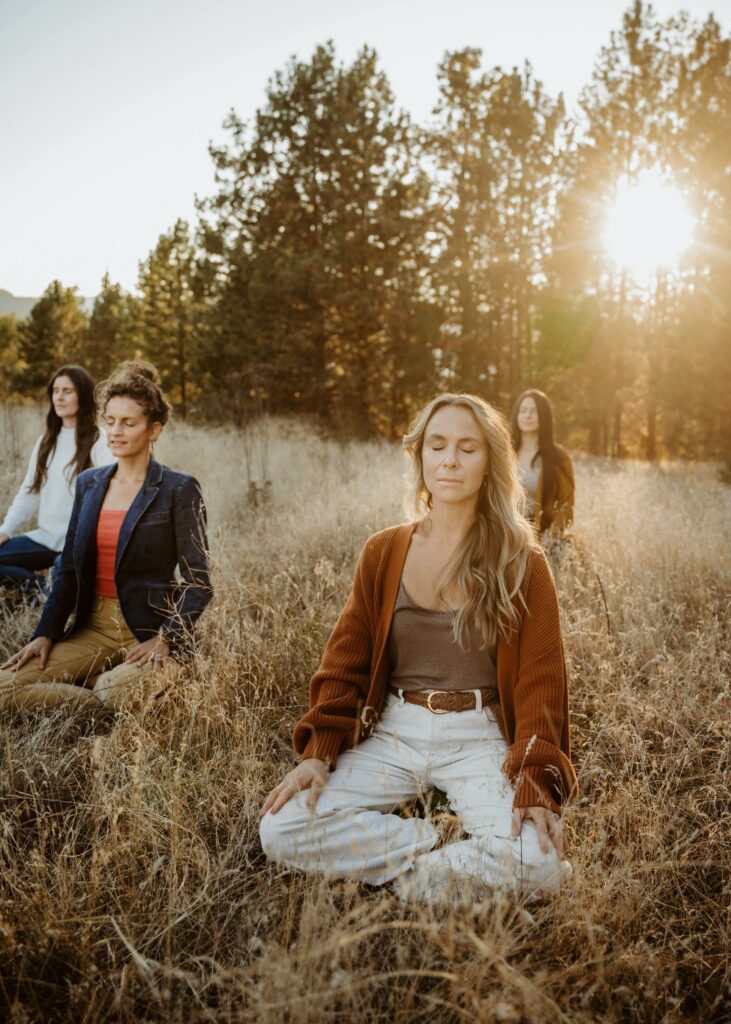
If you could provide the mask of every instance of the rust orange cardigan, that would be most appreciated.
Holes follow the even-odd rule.
[[[550,569],[542,551],[532,551],[521,590],[527,608],[516,602],[522,622],[509,641],[500,636],[497,646],[497,672],[500,703],[492,707],[509,748],[503,768],[516,788],[514,807],[546,805],[557,811],[576,788],[576,777],[570,758],[568,694],[557,597]],[[373,728],[385,701],[388,678],[387,641],[403,567],[415,524],[403,524],[377,533],[366,542],[357,566],[352,590],[327,644],[323,659],[310,684],[310,709],[294,729],[294,747],[304,757],[319,757],[334,766],[339,753],[363,740]]]

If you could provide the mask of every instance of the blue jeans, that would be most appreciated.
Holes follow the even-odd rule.
[[[39,574],[38,570],[48,569],[57,561],[58,553],[34,541],[24,534],[10,539],[0,547],[0,586],[14,586],[22,589],[46,591],[47,578]]]

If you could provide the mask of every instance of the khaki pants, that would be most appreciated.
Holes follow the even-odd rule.
[[[52,647],[45,669],[40,669],[38,659],[33,659],[16,672],[12,669],[0,670],[0,710],[43,706],[52,707],[70,700],[79,703],[97,698],[116,710],[132,694],[141,692],[144,681],[154,672],[151,665],[140,666],[123,664],[126,651],[138,642],[127,627],[117,599],[96,596],[94,600],[90,617],[86,625]]]

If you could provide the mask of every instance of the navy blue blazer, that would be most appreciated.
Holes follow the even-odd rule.
[[[176,656],[184,655],[192,634],[192,626],[213,595],[208,564],[205,508],[199,484],[192,476],[177,472],[151,459],[144,482],[125,516],[119,533],[114,576],[118,601],[129,629],[140,643],[162,632]],[[75,499],[59,570],[55,573],[53,585],[34,635],[63,640],[87,622],[95,593],[96,539],[98,516],[111,478],[117,471],[117,463],[83,471],[76,480]],[[183,582],[175,579],[176,566]],[[73,624],[67,626],[73,612]]]

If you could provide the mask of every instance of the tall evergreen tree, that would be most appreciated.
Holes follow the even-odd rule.
[[[447,54],[439,69],[440,98],[435,111],[437,123],[429,144],[436,166],[435,207],[436,235],[441,246],[434,274],[435,289],[443,305],[443,371],[460,386],[487,394],[491,399],[506,401],[522,386],[533,380],[537,337],[537,304],[541,282],[542,262],[551,240],[549,235],[567,130],[562,98],[551,100],[534,78],[530,66],[507,73],[498,69],[482,72],[480,50],[468,49]]]
[[[349,68],[338,63],[332,44],[318,48],[309,63],[294,60],[271,80],[266,104],[249,127],[231,115],[232,146],[213,150],[220,191],[206,208],[211,253],[220,252],[222,285],[218,311],[219,335],[238,330],[238,343],[253,391],[262,391],[273,408],[303,410],[329,416],[363,434],[384,428],[408,415],[406,397],[399,383],[412,366],[425,363],[412,355],[430,345],[430,318],[414,261],[423,260],[427,182],[418,162],[415,133],[407,117],[395,109],[392,94],[373,51],[364,48]],[[410,316],[399,325],[392,313],[397,293],[401,301],[404,281],[399,275],[408,265],[416,292],[409,297]]]
[[[21,381],[24,364],[20,355],[21,340],[20,321],[13,315],[2,315],[0,319],[0,361],[3,367],[3,373],[0,379],[0,399],[4,400],[10,398],[18,387]]]
[[[723,406],[724,381],[729,382],[728,339],[730,312],[722,297],[731,291],[722,238],[729,238],[727,167],[731,161],[728,125],[731,115],[729,45],[712,17],[702,28],[683,15],[662,22],[650,5],[634,0],[596,63],[592,82],[582,95],[581,105],[585,120],[582,140],[575,150],[571,178],[561,200],[559,221],[548,273],[553,304],[562,303],[565,309],[579,309],[589,295],[601,314],[592,321],[593,338],[581,358],[563,377],[564,389],[584,394],[582,420],[588,431],[591,451],[619,454],[628,449],[653,458],[663,450],[680,453],[699,442],[701,420],[715,423],[710,432],[716,436],[729,421],[729,409],[720,419],[709,412]],[[700,243],[677,271],[657,275],[654,288],[639,287],[626,270],[612,266],[603,247],[602,226],[621,179],[632,181],[649,168],[657,168],[682,188],[699,219]]]
[[[197,359],[197,347],[203,315],[203,304],[196,249],[187,222],[180,218],[171,230],[161,236],[146,261],[140,263],[138,285],[141,296],[139,303],[139,339],[141,352],[157,366],[164,384],[184,419],[189,410],[191,399],[198,394],[199,384],[191,378],[191,371]]]
[[[21,326],[20,355],[25,365],[21,388],[30,395],[45,386],[54,369],[62,363],[81,361],[83,354],[83,338],[86,325],[86,318],[75,288],[65,288],[57,279],[49,285]]]
[[[138,302],[133,296],[125,292],[120,285],[112,282],[106,273],[101,281],[101,289],[95,300],[84,337],[84,364],[95,379],[100,379],[108,375],[116,364],[133,356],[139,341],[137,334]]]

